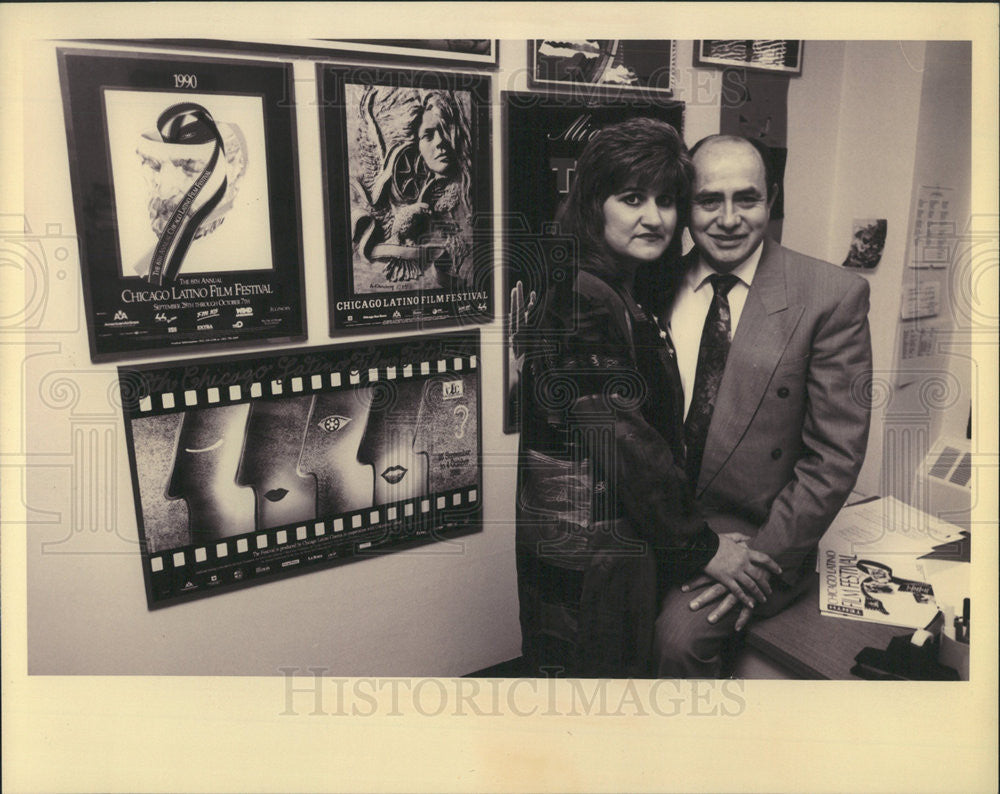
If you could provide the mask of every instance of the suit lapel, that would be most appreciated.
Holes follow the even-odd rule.
[[[698,486],[699,493],[707,487],[722,468],[745,433],[764,396],[769,382],[805,307],[799,306],[789,307],[786,286],[784,252],[779,245],[767,239],[731,346],[708,433]]]

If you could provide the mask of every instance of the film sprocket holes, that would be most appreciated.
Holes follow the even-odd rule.
[[[118,368],[148,604],[151,608],[416,545],[442,540],[481,529],[481,422],[478,330],[346,346],[299,349],[269,355],[203,359],[165,365]]]
[[[68,138],[77,231],[92,360],[120,358],[181,346],[260,342],[265,339],[304,339],[305,326],[292,65],[288,64],[60,49],[58,53]]]
[[[319,64],[317,70],[321,109],[321,148],[326,182],[330,331],[367,327],[469,325],[493,320],[493,243],[490,132],[490,79],[483,75],[396,70],[383,67],[350,67]]]

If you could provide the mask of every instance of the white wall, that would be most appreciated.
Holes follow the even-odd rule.
[[[971,325],[969,253],[972,240],[967,237],[971,195],[971,45],[965,42],[927,42],[923,65],[912,191],[915,196],[922,185],[952,188],[950,211],[954,229],[947,240],[952,258],[947,269],[904,269],[900,279],[901,288],[936,283],[940,293],[939,316],[921,321],[923,327],[932,326],[939,332],[936,355],[909,361],[899,360],[899,339],[894,342],[894,368],[898,369],[883,425],[883,455],[882,490],[946,519],[959,506],[948,498],[936,505],[931,494],[914,489],[914,477],[928,450],[940,436],[964,439],[972,396],[974,375],[969,346]],[[908,261],[914,254],[911,234],[906,253]],[[913,325],[913,321],[902,321],[901,326]],[[910,230],[915,221],[911,211]]]
[[[830,67],[825,74],[810,78],[811,67],[789,101],[790,127],[789,156],[798,149],[804,166],[796,170],[798,196],[789,192],[786,200],[801,214],[800,204],[815,204],[820,208],[800,225],[786,220],[786,244],[839,265],[848,252],[854,219],[887,218],[888,234],[881,262],[875,270],[864,274],[871,286],[871,323],[874,370],[879,381],[892,381],[893,350],[899,307],[899,286],[904,266],[922,81],[924,43],[876,42],[809,43],[806,50],[809,66],[816,50],[826,55]],[[866,494],[881,494],[883,401],[875,399],[867,457],[856,490]],[[820,83],[817,96],[809,94],[809,79]],[[823,145],[813,149],[812,136]],[[816,243],[808,243],[815,227]]]

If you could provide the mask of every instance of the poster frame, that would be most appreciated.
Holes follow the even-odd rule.
[[[668,39],[645,40],[649,43],[655,43],[664,45],[664,58],[663,71],[657,70],[658,75],[667,74],[667,85],[649,84],[633,85],[613,83],[598,83],[585,80],[563,79],[544,76],[538,50],[541,43],[547,40],[531,39],[528,43],[529,85],[534,88],[552,88],[564,91],[576,90],[591,91],[603,91],[613,96],[624,95],[653,95],[661,97],[672,97],[674,92],[674,60],[676,56],[677,41]],[[611,40],[616,43],[630,40]]]
[[[68,155],[91,357],[96,362],[167,353],[182,347],[212,350],[272,342],[302,341],[307,337],[296,122],[292,64],[59,47],[57,53],[67,133]],[[136,219],[130,226],[149,228],[151,207],[116,206],[116,189],[126,196],[124,173],[115,174],[112,161],[125,162],[125,154],[112,149],[113,128],[109,120],[110,97],[124,96],[136,104],[165,95],[177,96],[177,106],[204,97],[232,103],[260,103],[260,118],[250,112],[250,143],[240,147],[264,153],[264,172],[257,171],[257,198],[240,205],[236,181],[246,173],[249,155],[231,188],[235,208],[266,219],[263,261],[246,270],[236,264],[184,274],[183,268],[172,277],[164,276],[164,289],[150,289],[151,277],[129,274],[121,218]],[[115,117],[135,126],[140,120],[129,118],[126,101]],[[225,218],[206,236],[226,232]],[[154,130],[156,117],[141,121]]]
[[[329,59],[334,56],[339,60],[384,62],[401,64],[418,62],[443,66],[456,66],[461,68],[478,67],[494,71],[498,69],[500,39],[460,40],[396,39],[281,39],[145,38],[124,40],[116,39],[102,39],[90,40],[102,44],[125,44],[162,49],[195,49],[203,51],[318,59]],[[486,52],[464,51],[459,47],[440,46],[441,42],[488,42]]]
[[[380,329],[399,331],[411,329],[482,325],[493,321],[494,270],[491,79],[489,75],[348,65],[324,61],[316,65],[320,122],[320,140],[327,256],[329,332],[333,338]],[[355,247],[351,200],[352,178],[348,138],[347,93],[349,85],[377,86],[407,90],[436,90],[470,94],[470,168],[472,175],[469,191],[472,208],[469,231],[472,242],[469,284],[407,290],[358,291],[355,282]],[[425,273],[436,266],[425,262],[420,254]]]
[[[751,71],[756,71],[794,75],[800,75],[802,71],[804,40],[784,40],[793,42],[797,45],[796,54],[793,63],[786,65],[772,65],[756,63],[748,61],[710,55],[708,49],[711,42],[716,40],[696,40],[694,48],[694,67],[712,67],[745,69]]]
[[[251,354],[117,367],[147,606],[149,610],[433,543],[445,542],[432,553],[462,553],[462,544],[446,542],[482,530],[483,479],[481,357],[479,329],[439,334],[283,350],[266,356]],[[434,491],[431,476],[441,482],[445,474],[432,474],[432,455],[427,453],[427,489],[407,492],[401,499],[378,503],[376,486],[372,485],[372,504],[321,514],[317,490],[315,515],[265,527],[258,507],[254,509],[253,530],[198,537],[190,517],[184,542],[156,540],[146,521],[149,504],[144,505],[141,489],[170,492],[178,470],[184,419],[190,413],[258,403],[274,404],[311,397],[315,407],[321,395],[342,395],[345,399],[365,388],[371,393],[364,434],[377,410],[387,415],[401,389],[420,387],[420,411],[439,381],[448,401],[448,385],[473,378],[476,412],[462,418],[462,430],[475,420],[474,480]],[[135,423],[180,414],[177,431],[171,433],[172,464],[156,469],[163,479],[152,486],[142,475],[152,470],[138,460]],[[241,473],[249,447],[251,409],[240,433],[243,441],[233,482],[245,487]],[[413,422],[413,446],[425,423]],[[155,454],[148,444],[142,451],[144,458]],[[307,427],[303,425],[300,447],[306,444]],[[306,424],[311,429],[315,416],[311,410]],[[433,453],[443,460],[451,453]],[[361,435],[357,456],[366,440]],[[295,467],[301,477],[301,458]]]

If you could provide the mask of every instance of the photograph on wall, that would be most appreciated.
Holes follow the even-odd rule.
[[[291,65],[59,50],[75,209],[92,357],[95,361],[166,350],[178,346],[227,344],[303,338],[302,264],[294,113]]]
[[[551,86],[568,90],[574,85],[611,88],[631,92],[653,93],[668,96],[672,93],[673,42],[669,40],[533,40],[529,42],[530,79],[533,86]]]
[[[695,46],[695,66],[742,67],[746,69],[793,74],[800,74],[802,67],[802,40],[698,40]]]
[[[532,324],[539,319],[531,310],[537,306],[545,284],[560,271],[574,266],[578,243],[571,237],[561,234],[555,221],[557,210],[571,187],[577,159],[589,139],[605,126],[635,116],[646,116],[667,122],[683,133],[684,103],[665,98],[637,101],[587,99],[572,95],[501,92],[504,136],[504,206],[503,295],[506,320],[504,370],[504,433],[518,432],[520,371],[523,361],[522,349],[532,333]]]
[[[847,267],[871,270],[878,266],[881,259],[887,236],[887,219],[853,219],[853,231],[850,242],[848,253],[842,265]]]
[[[451,537],[480,529],[481,427],[478,330],[358,345],[286,350],[279,354],[202,359],[118,370],[149,609],[183,600]]]
[[[341,40],[316,38],[312,39],[198,39],[141,39],[128,42],[135,45],[222,51],[279,54],[328,58],[334,55],[340,58],[355,60],[397,62],[412,62],[417,61],[445,65],[478,66],[494,69],[498,67],[499,41],[494,39],[351,39]]]
[[[328,262],[331,330],[407,324],[416,326],[486,322],[492,319],[492,187],[491,179],[489,77],[318,65],[322,114],[321,144],[327,187]]]

